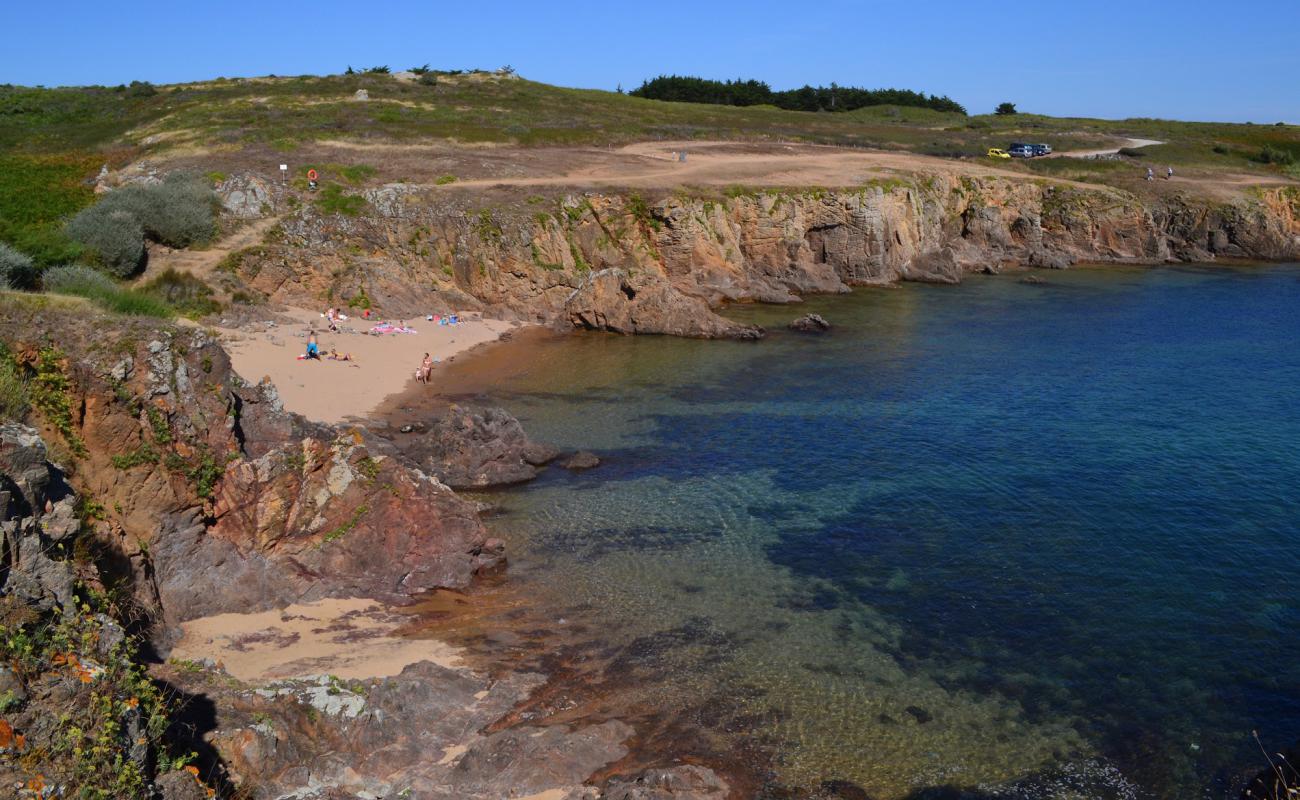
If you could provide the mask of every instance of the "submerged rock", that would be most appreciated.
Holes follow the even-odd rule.
[[[791,330],[803,332],[823,332],[831,329],[831,324],[819,315],[810,313],[803,316],[791,322],[787,327]]]
[[[614,779],[599,796],[601,800],[725,800],[729,791],[728,784],[710,769],[695,765],[684,765],[668,769],[648,770],[634,779]]]
[[[566,469],[577,471],[591,469],[597,467],[601,462],[600,458],[594,454],[588,451],[581,451],[573,455],[563,462],[562,466]]]

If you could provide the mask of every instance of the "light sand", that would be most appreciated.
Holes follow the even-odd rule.
[[[183,637],[171,654],[171,659],[195,661],[210,659],[219,663],[233,676],[243,681],[254,682],[328,674],[349,680],[393,676],[410,664],[426,660],[448,668],[462,665],[457,649],[435,640],[399,638],[393,634],[410,618],[390,612],[374,601],[365,599],[328,599],[309,604],[292,605],[281,610],[247,614],[230,613],[197,619],[182,624]]]
[[[421,318],[404,320],[417,333],[375,336],[366,334],[379,320],[363,320],[356,316],[343,323],[341,333],[330,333],[320,313],[291,308],[280,316],[293,320],[270,327],[263,323],[249,323],[241,329],[218,329],[231,356],[234,369],[244,380],[255,383],[265,376],[273,381],[286,408],[313,420],[330,423],[371,416],[387,397],[418,385],[413,376],[426,351],[441,362],[433,367],[432,380],[436,386],[441,368],[455,356],[475,346],[497,340],[500,334],[515,327],[513,323],[475,318],[462,320],[457,326],[441,326]],[[336,349],[352,356],[352,361],[298,360],[305,351],[308,329],[315,329],[323,355]]]

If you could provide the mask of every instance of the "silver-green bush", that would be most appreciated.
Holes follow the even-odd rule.
[[[216,235],[216,212],[218,202],[207,181],[187,174],[173,173],[161,183],[146,186],[134,185],[115,190],[104,197],[98,204],[109,210],[129,212],[138,220],[148,238],[172,247],[181,248],[211,240]]]
[[[118,287],[111,278],[98,270],[83,265],[70,265],[49,268],[42,275],[42,285],[45,291],[64,294],[79,294],[88,290],[113,291]]]
[[[0,289],[13,288],[22,288],[30,282],[36,272],[32,259],[21,252],[4,243],[0,243]]]
[[[80,212],[71,219],[65,229],[68,236],[88,248],[101,265],[112,273],[121,277],[130,276],[141,268],[144,258],[143,227],[136,217],[127,211],[108,208],[101,202]]]

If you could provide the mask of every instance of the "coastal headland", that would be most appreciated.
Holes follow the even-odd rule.
[[[6,552],[7,628],[74,615],[93,635],[44,641],[44,655],[0,673],[16,701],[4,717],[0,749],[52,753],[62,734],[46,721],[112,682],[117,751],[161,797],[395,797],[705,800],[750,797],[761,778],[710,753],[676,751],[613,713],[574,718],[540,671],[483,663],[463,647],[411,635],[410,614],[487,581],[509,581],[508,553],[469,491],[525,482],[564,455],[532,439],[508,410],[481,406],[474,398],[528,349],[492,347],[500,339],[607,334],[762,341],[764,329],[726,316],[731,303],[798,304],[804,297],[909,281],[959,285],[968,275],[1099,263],[1132,264],[1300,259],[1300,184],[1292,174],[1210,149],[1255,147],[1256,132],[1057,121],[1047,131],[1067,151],[1114,152],[1120,161],[1064,157],[1030,167],[926,152],[933,140],[978,151],[991,134],[944,117],[858,116],[874,139],[820,119],[801,129],[797,112],[737,109],[711,122],[669,103],[663,128],[642,100],[598,98],[642,115],[609,141],[457,136],[496,124],[491,109],[519,90],[519,105],[548,102],[552,88],[497,76],[448,78],[434,97],[406,76],[370,76],[302,87],[276,79],[177,87],[177,98],[210,92],[198,105],[148,111],[78,155],[76,185],[98,197],[180,173],[205,175],[220,206],[220,234],[203,249],[149,245],[146,267],[124,285],[144,288],[162,275],[185,274],[207,286],[221,309],[182,323],[111,313],[84,299],[20,290],[0,295],[4,367],[20,377],[32,398],[0,426]],[[408,106],[460,107],[457,130],[382,130],[374,136],[307,136],[296,126],[328,104],[344,117]],[[137,715],[141,668],[183,703],[147,737]],[[72,766],[29,757],[0,765],[4,785],[75,782]],[[279,105],[286,115],[280,135],[228,141],[212,137],[236,116]],[[437,391],[412,378],[425,352],[438,360],[432,380],[480,355],[491,363]],[[788,797],[865,797],[857,786],[782,786]],[[348,360],[298,360],[310,332]],[[1169,160],[1178,174],[1148,182],[1141,171]],[[331,333],[321,312],[340,307],[349,318]],[[403,325],[415,333],[372,332],[380,320]],[[604,105],[572,112],[614,120]],[[1120,151],[1133,137],[1160,144]],[[48,154],[17,156],[48,167]]]

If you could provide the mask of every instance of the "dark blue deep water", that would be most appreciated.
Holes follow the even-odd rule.
[[[973,278],[959,288],[910,285],[813,300],[796,308],[740,307],[727,315],[772,327],[760,344],[587,336],[544,344],[494,393],[538,438],[599,453],[606,463],[584,475],[553,469],[534,485],[505,495],[506,514],[498,523],[514,552],[512,572],[544,605],[588,619],[611,646],[658,641],[634,688],[644,699],[688,712],[711,697],[728,699],[753,723],[717,735],[760,739],[775,752],[775,780],[793,787],[847,780],[877,798],[904,797],[934,787],[976,788],[990,796],[1226,797],[1263,761],[1250,732],[1276,751],[1300,736],[1300,265],[1252,267],[1113,268],[1044,273],[1042,285],[1007,276]],[[814,310],[836,325],[829,336],[789,334],[783,323]]]

